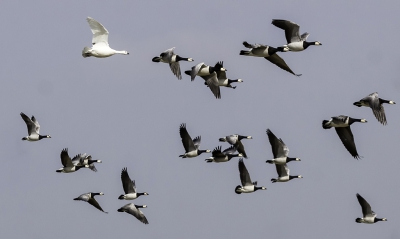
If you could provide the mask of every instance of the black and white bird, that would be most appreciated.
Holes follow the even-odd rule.
[[[94,193],[91,192],[83,194],[76,198],[73,199],[75,200],[79,200],[87,202],[98,209],[99,210],[103,212],[107,213],[109,212],[105,212],[101,207],[94,197],[97,195],[104,195],[104,193],[102,192],[98,193]]]
[[[279,182],[287,182],[295,178],[304,178],[300,175],[296,175],[294,176],[290,175],[290,171],[286,163],[284,164],[275,164],[278,175],[278,178],[273,178],[271,179],[272,183]]]
[[[28,136],[22,138],[22,140],[26,140],[31,142],[40,140],[44,138],[51,138],[51,136],[49,135],[41,135],[39,134],[40,128],[40,126],[38,122],[34,116],[33,116],[30,118],[22,112],[20,114],[22,118],[25,122],[27,126],[28,132]]]
[[[329,120],[323,120],[322,125],[323,129],[330,129],[331,127],[335,127],[335,129],[344,146],[354,158],[359,159],[360,157],[358,154],[354,140],[354,137],[352,132],[349,126],[355,122],[367,123],[367,119],[360,119],[352,118],[348,116],[341,115],[333,117]]]
[[[262,186],[263,187],[257,187],[257,181],[253,182],[252,182],[248,171],[244,163],[242,157],[240,160],[239,158],[238,169],[239,167],[240,178],[242,186],[238,185],[237,187],[236,185],[235,191],[237,194],[246,193],[250,193],[254,192],[258,190],[266,190],[266,188]]]
[[[358,223],[362,223],[371,224],[375,223],[379,221],[387,221],[387,219],[385,218],[377,218],[377,214],[376,213],[372,211],[370,204],[359,194],[358,193],[356,194],[359,204],[361,205],[363,216],[363,218],[356,218],[355,222],[356,221]]]
[[[122,184],[125,194],[118,197],[118,199],[123,200],[133,200],[137,198],[142,195],[150,195],[146,192],[140,193],[138,193],[136,188],[135,181],[132,181],[129,176],[127,170],[127,168],[123,168],[121,174],[121,178]]]
[[[311,42],[307,42],[307,39],[310,34],[306,32],[301,35],[299,34],[299,30],[300,26],[297,24],[291,21],[286,20],[273,19],[272,24],[277,27],[284,30],[287,43],[287,44],[282,47],[277,49],[282,49],[283,51],[287,51],[287,50],[296,52],[305,50],[306,49],[311,45],[315,45],[317,46],[322,45],[321,42],[317,41]]]
[[[211,91],[217,99],[221,98],[220,88],[219,87],[218,72],[225,72],[226,70],[223,66],[223,62],[221,61],[222,62],[217,62],[214,67],[205,65],[204,63],[200,63],[193,67],[191,71],[185,71],[185,74],[190,75],[192,82],[195,78],[197,74],[199,76],[201,77],[205,80],[205,84],[209,87]]]
[[[228,148],[223,151],[221,151],[221,146],[217,146],[212,152],[212,156],[204,160],[208,163],[214,162],[217,163],[226,162],[230,161],[233,157],[243,157],[243,155],[239,153],[240,154],[233,154],[236,152],[236,148],[233,146],[232,146]]]
[[[289,151],[288,147],[285,144],[282,139],[278,138],[274,135],[270,129],[267,129],[267,133],[271,146],[274,159],[270,160],[267,160],[266,163],[275,164],[285,164],[291,161],[301,161],[301,159],[299,158],[294,158],[288,157]]]
[[[74,165],[71,159],[68,154],[68,149],[66,148],[62,150],[60,155],[61,159],[61,162],[64,167],[57,170],[56,171],[56,172],[63,173],[70,173],[78,171],[81,168],[85,167],[89,167],[89,165]]]
[[[145,205],[136,205],[132,203],[130,203],[125,205],[116,211],[121,212],[125,212],[130,214],[134,216],[140,221],[145,224],[149,224],[147,219],[143,213],[139,208],[147,208],[147,206]]]
[[[179,157],[185,158],[189,158],[196,157],[203,153],[209,153],[212,151],[210,150],[201,150],[199,149],[201,142],[201,136],[198,136],[193,139],[190,136],[187,131],[185,123],[181,123],[179,131],[182,142],[183,145],[185,149],[185,153],[183,155],[179,155]]]
[[[72,163],[77,166],[83,166],[88,165],[88,168],[95,172],[97,172],[97,170],[94,164],[95,163],[102,163],[102,160],[93,160],[91,155],[87,155],[86,153],[82,154],[79,154],[73,157],[72,159]]]
[[[378,93],[374,92],[359,101],[353,103],[353,105],[360,107],[362,106],[369,107],[372,109],[373,113],[376,118],[381,124],[385,125],[387,124],[385,112],[384,108],[382,104],[386,103],[389,104],[396,104],[394,101],[388,100],[383,99],[378,97]]]
[[[259,57],[263,57],[280,68],[296,76],[301,76],[301,74],[295,74],[281,57],[275,53],[280,52],[288,51],[288,48],[275,48],[267,45],[257,44],[250,44],[245,41],[243,44],[246,48],[250,48],[250,50],[248,51],[242,50],[240,51],[240,55],[249,56]]]
[[[84,58],[92,56],[95,57],[99,58],[103,58],[111,56],[115,54],[121,54],[126,55],[130,54],[126,51],[118,51],[113,49],[109,47],[108,38],[109,33],[108,31],[102,24],[90,17],[88,17],[87,20],[91,29],[93,35],[92,38],[92,47],[84,47],[83,52],[82,50],[82,55]]]
[[[236,86],[232,86],[231,83],[241,83],[244,81],[241,79],[236,79],[234,80],[227,78],[226,73],[226,71],[216,71],[218,81],[218,85],[221,86],[229,88],[236,89]],[[208,86],[207,83],[208,77],[211,77],[209,76],[205,76],[201,77],[205,80],[204,84]],[[223,62],[220,62],[220,63],[222,66],[223,68]]]
[[[231,135],[220,138],[219,139],[220,142],[227,142],[235,147],[238,152],[243,155],[244,158],[247,158],[247,155],[245,151],[244,146],[241,141],[243,139],[252,139],[252,136],[244,136],[236,134],[232,134],[234,135]]]
[[[165,51],[161,53],[159,57],[155,57],[151,60],[154,62],[159,62],[168,63],[173,74],[180,80],[182,79],[180,67],[180,61],[186,61],[191,62],[194,60],[191,58],[185,58],[178,55],[174,53],[174,51],[175,47],[168,49]]]

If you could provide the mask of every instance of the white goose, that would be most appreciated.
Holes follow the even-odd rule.
[[[92,47],[85,47],[82,52],[82,56],[86,58],[86,57],[95,56],[93,57],[103,58],[111,56],[115,54],[121,54],[126,55],[130,54],[126,51],[118,51],[113,49],[109,47],[108,40],[109,31],[101,24],[92,18],[88,16],[87,20],[93,34],[92,43]]]

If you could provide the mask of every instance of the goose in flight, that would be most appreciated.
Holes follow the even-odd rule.
[[[257,187],[257,181],[253,182],[252,182],[248,171],[243,161],[243,158],[241,158],[240,160],[239,158],[238,168],[239,166],[240,177],[242,186],[238,185],[237,187],[236,185],[235,191],[237,194],[246,193],[250,193],[254,192],[258,190],[266,190],[266,188],[262,186],[263,187]]]
[[[99,210],[103,212],[105,211],[101,208],[101,207],[94,197],[97,195],[104,195],[104,193],[102,192],[98,193],[94,193],[91,192],[83,194],[76,198],[73,199],[75,200],[79,200],[87,202],[98,209]],[[109,213],[107,212],[105,212],[105,213]]]
[[[39,134],[40,128],[40,126],[38,122],[34,116],[33,116],[30,118],[22,112],[20,114],[22,118],[25,122],[27,126],[28,132],[28,136],[22,138],[22,140],[26,140],[31,142],[40,140],[44,138],[51,138],[51,136],[49,135],[41,135]]]
[[[175,47],[168,49],[162,53],[161,53],[159,57],[155,57],[151,60],[154,62],[159,62],[168,63],[173,74],[180,80],[182,79],[179,60],[180,61],[186,61],[191,62],[194,60],[191,58],[184,58],[174,53],[174,51]]]
[[[359,159],[360,157],[357,152],[356,146],[354,141],[354,137],[350,128],[350,125],[356,122],[366,123],[368,121],[365,119],[358,119],[352,118],[348,116],[341,115],[339,116],[332,117],[329,121],[327,120],[323,120],[322,125],[323,129],[330,129],[331,127],[335,127],[335,129],[344,146],[355,159]]]
[[[232,86],[231,83],[241,83],[244,81],[241,79],[236,79],[234,80],[227,78],[226,73],[226,71],[216,71],[217,75],[218,82],[218,86],[221,86],[234,89],[236,88],[236,86]],[[207,78],[203,77],[201,78],[205,79],[205,83],[204,84],[208,86],[207,83]],[[222,66],[223,66],[223,62],[220,62]]]
[[[181,123],[179,131],[182,142],[183,145],[185,149],[185,153],[183,155],[179,155],[179,157],[185,158],[189,158],[196,157],[203,153],[210,153],[211,151],[207,149],[208,150],[201,150],[199,149],[201,142],[201,136],[198,136],[193,139],[190,136],[187,131],[185,123]]]
[[[72,161],[74,165],[79,166],[83,166],[88,165],[88,166],[92,171],[97,172],[97,170],[94,164],[95,163],[102,163],[102,161],[100,160],[93,160],[91,155],[87,155],[86,153],[82,154],[79,154],[72,158]]]
[[[142,195],[150,195],[146,192],[142,193],[137,193],[136,187],[135,185],[135,181],[131,181],[127,171],[127,168],[123,168],[121,174],[121,178],[122,184],[125,194],[118,197],[118,199],[123,200],[133,200],[137,198]]]
[[[64,167],[59,169],[60,170],[56,170],[56,172],[63,173],[70,173],[78,171],[81,168],[86,167],[90,167],[87,165],[74,165],[71,159],[68,154],[68,149],[66,148],[64,149],[63,149],[60,155],[61,159],[61,162]]]
[[[272,150],[274,158],[275,159],[269,160],[267,160],[266,163],[275,164],[285,164],[291,161],[301,161],[300,158],[292,158],[288,157],[289,151],[288,147],[285,144],[282,139],[278,139],[272,132],[270,129],[267,129],[267,133]]]
[[[287,182],[295,178],[304,178],[300,175],[298,175],[294,176],[290,175],[290,171],[286,164],[286,163],[284,164],[275,164],[278,175],[278,178],[273,178],[271,179],[272,183],[279,182]]]
[[[82,55],[84,58],[92,56],[100,58],[103,58],[111,56],[115,54],[121,54],[126,55],[130,54],[126,51],[118,51],[113,49],[109,47],[108,38],[109,33],[107,29],[100,23],[88,16],[87,21],[91,29],[93,35],[92,40],[92,47],[85,47],[82,52]]]
[[[140,209],[138,208],[145,208],[148,206],[144,205],[136,205],[132,203],[129,203],[117,210],[119,212],[125,212],[130,214],[134,216],[140,221],[145,224],[149,224],[147,219]]]
[[[374,92],[357,102],[355,102],[352,104],[359,107],[363,106],[372,108],[373,113],[376,118],[381,124],[385,125],[387,124],[385,112],[384,108],[382,104],[386,103],[389,104],[396,104],[394,101],[388,100],[383,99],[378,97],[378,93]]]
[[[255,44],[250,44],[245,41],[243,44],[246,48],[250,48],[250,50],[248,51],[242,50],[240,51],[240,55],[249,56],[259,57],[263,57],[280,68],[296,76],[301,76],[301,74],[295,74],[286,63],[280,56],[276,54],[279,51],[284,52],[282,51],[287,51],[287,48],[275,48],[267,45]]]
[[[364,218],[357,218],[355,221],[358,223],[363,223],[370,224],[375,223],[379,221],[387,221],[387,219],[385,218],[379,218],[375,217],[378,215],[376,213],[372,211],[370,204],[359,194],[357,193],[356,195],[359,203],[362,209],[363,217]]]
[[[210,89],[216,98],[219,99],[221,98],[220,88],[219,87],[218,72],[223,72],[227,70],[223,67],[223,62],[221,61],[222,62],[217,62],[214,67],[205,65],[204,63],[200,63],[193,67],[191,71],[185,71],[185,74],[190,75],[192,82],[195,78],[197,74],[199,76],[202,77],[205,81],[205,83]]]
[[[245,151],[244,146],[241,141],[243,139],[252,139],[252,136],[244,136],[236,134],[234,134],[232,135],[226,136],[219,139],[220,142],[227,142],[235,147],[238,152],[243,155],[244,158],[247,158],[247,155]]]
[[[230,161],[233,157],[243,157],[243,155],[239,153],[240,154],[234,154],[236,150],[237,149],[233,146],[230,147],[221,152],[221,146],[217,146],[212,152],[212,156],[204,160],[208,163],[214,162],[217,163],[226,162]]]
[[[277,48],[284,51],[296,51],[294,52],[302,51],[306,49],[311,45],[315,45],[317,46],[322,45],[319,41],[309,42],[306,41],[309,35],[309,33],[304,33],[300,36],[299,31],[300,26],[297,24],[291,21],[286,20],[272,19],[272,24],[277,27],[284,30],[287,43],[287,45],[283,45],[283,47]]]

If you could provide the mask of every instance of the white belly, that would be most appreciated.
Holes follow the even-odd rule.
[[[209,70],[209,66],[206,67],[202,68],[201,68],[198,73],[197,75],[200,76],[205,76],[210,75]]]
[[[197,151],[198,150],[194,150],[194,151],[189,152],[184,155],[189,158],[190,158],[198,156]]]
[[[92,48],[92,54],[94,57],[103,58],[111,56],[115,54],[115,51],[110,48],[110,47],[103,45],[105,44],[100,44],[98,45],[94,45]]]
[[[278,177],[278,182],[285,182],[289,181],[289,176],[285,176],[281,177]]]
[[[133,200],[137,198],[137,194],[135,193],[128,193],[130,194],[125,194],[124,197],[125,200]]]
[[[284,158],[277,158],[273,159],[274,164],[281,164],[279,165],[284,164],[286,163],[286,157]]]
[[[227,86],[228,84],[228,79],[218,79],[218,85],[221,86]]]
[[[255,191],[254,189],[255,189],[254,185],[250,185],[252,186],[246,186],[242,187],[242,193],[251,193]]]
[[[287,46],[290,50],[291,51],[302,51],[304,50],[303,43],[304,42],[294,42],[287,45]]]

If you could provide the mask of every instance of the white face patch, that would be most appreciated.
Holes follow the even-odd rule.
[[[361,119],[362,124],[363,123],[366,123],[368,121],[365,119]]]
[[[300,174],[298,177],[299,178],[303,178]]]
[[[300,158],[296,158],[296,161],[301,161]]]
[[[189,63],[190,62],[195,61],[191,58],[188,58]]]
[[[238,82],[243,82],[243,80],[239,79],[238,78]]]
[[[252,139],[252,136],[249,136],[246,138],[251,139]]]
[[[389,104],[397,104],[393,101],[389,101]]]
[[[228,71],[224,68],[221,68],[221,71]]]

